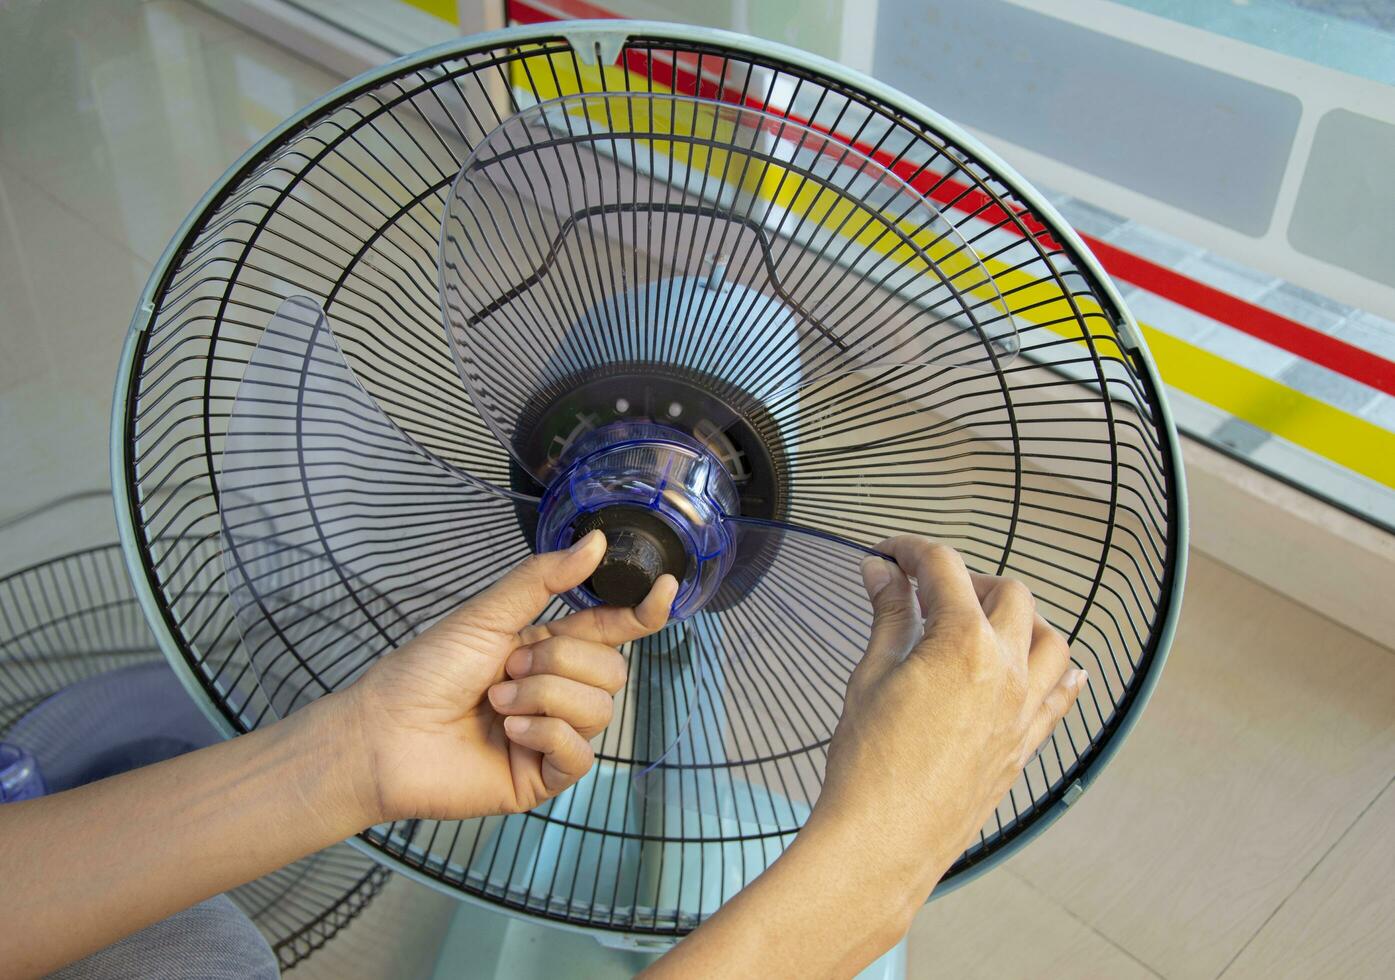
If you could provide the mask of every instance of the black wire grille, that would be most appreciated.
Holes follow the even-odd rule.
[[[0,742],[30,712],[49,697],[77,683],[139,664],[164,664],[162,656],[132,590],[120,546],[115,544],[72,553],[40,563],[0,579]],[[322,947],[367,906],[391,873],[348,845],[336,845],[231,891],[230,896],[270,941],[282,969],[290,969]],[[228,645],[227,656],[239,656],[236,645]],[[213,593],[216,604],[226,604],[226,597]]]
[[[951,880],[1001,853],[1051,812],[1106,753],[1159,664],[1164,625],[1178,595],[1179,464],[1152,376],[1144,370],[1123,313],[1048,216],[1037,213],[1011,183],[929,124],[863,91],[738,47],[632,35],[614,67],[592,68],[560,36],[438,56],[353,85],[263,147],[215,194],[162,270],[148,326],[135,343],[123,431],[128,491],[139,553],[166,627],[208,696],[236,726],[249,729],[273,713],[246,660],[235,653],[218,556],[220,475],[239,382],[249,381],[283,456],[238,458],[231,533],[280,542],[300,556],[297,575],[262,581],[278,604],[249,633],[253,657],[284,664],[277,689],[308,697],[348,682],[371,659],[488,583],[530,550],[510,505],[440,481],[454,468],[507,487],[510,462],[458,377],[438,308],[437,240],[452,180],[484,136],[523,110],[560,95],[664,95],[675,87],[719,104],[802,120],[804,130],[837,135],[920,196],[926,232],[943,244],[929,255],[956,301],[954,321],[982,341],[977,370],[962,361],[883,366],[816,380],[776,420],[790,438],[789,520],[869,544],[888,534],[921,532],[958,547],[974,569],[1028,581],[1092,680],[1075,710],[950,872]],[[388,856],[463,894],[583,926],[646,934],[683,934],[787,845],[814,801],[843,687],[868,623],[854,567],[813,538],[790,547],[762,600],[630,649],[631,679],[585,789],[526,816],[375,828],[364,836]],[[773,169],[737,186],[753,220],[813,287],[872,258],[864,237],[829,234],[828,210],[798,205],[803,182],[879,210],[885,203],[863,169],[787,144],[760,164],[778,170],[787,193],[760,194]],[[649,179],[617,153],[569,146],[576,160],[523,191],[495,186],[511,221],[559,198],[575,208],[592,171],[608,181]],[[324,306],[336,343],[330,350],[310,334],[267,330],[283,301],[302,295]],[[248,368],[269,353],[300,365],[298,386]],[[694,274],[711,257],[695,245],[662,268]],[[723,188],[679,194],[693,207],[722,200]],[[559,330],[573,309],[539,311],[545,328]],[[512,343],[548,355],[522,323]],[[336,407],[323,414],[305,410],[307,390]],[[523,264],[527,249],[476,260]],[[557,135],[555,124],[532,129],[534,139]]]

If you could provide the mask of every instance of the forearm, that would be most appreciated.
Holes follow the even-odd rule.
[[[874,842],[832,822],[814,822],[809,823],[779,860],[644,973],[649,978],[752,976],[851,977],[900,940],[939,874],[903,873],[905,869],[881,869]]]
[[[135,930],[353,834],[374,821],[356,768],[355,735],[337,715],[337,705],[329,698],[269,728],[185,756],[45,798],[0,807],[0,960],[18,975],[39,975],[102,947]]]

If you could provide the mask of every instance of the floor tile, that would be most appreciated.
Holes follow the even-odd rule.
[[[1320,365],[1300,360],[1281,372],[1280,380],[1287,385],[1353,414],[1359,414],[1377,398],[1379,393],[1374,389]]]
[[[1108,235],[1108,242],[1165,266],[1174,267],[1190,257],[1199,255],[1202,250],[1199,246],[1184,241],[1168,234],[1141,226],[1133,222],[1128,222]]]
[[[1221,323],[1206,339],[1205,346],[1207,350],[1266,377],[1273,378],[1298,361],[1297,355]]]
[[[1391,923],[1395,921],[1395,892],[1389,885],[1395,878],[1395,851],[1389,836],[1395,825],[1395,784],[1391,784],[1383,792],[1222,975],[1223,980],[1261,980],[1339,978],[1351,980],[1395,977],[1395,943],[1391,939]]]
[[[426,5],[401,2],[384,3],[379,0],[299,0],[301,7],[316,16],[341,25],[363,37],[368,37],[388,51],[406,53],[449,40],[458,34],[455,24],[418,8]]]
[[[1387,429],[1395,430],[1395,396],[1383,395],[1365,409],[1364,417],[1368,420]]]
[[[248,146],[282,119],[338,83],[337,78],[190,5],[166,2],[142,4],[51,0],[29,29],[0,40],[0,57],[32,80],[0,95],[0,158],[94,225],[105,237],[129,247],[148,262],[156,260],[190,209]]]
[[[1211,435],[1211,439],[1232,451],[1242,454],[1249,454],[1273,437],[1269,432],[1242,420],[1232,418],[1221,425]]]
[[[982,878],[928,904],[918,914],[909,935],[908,977],[912,980],[943,978],[998,980],[1047,980],[1051,978],[1110,978],[1116,980],[1153,977],[1157,975],[1011,872],[1010,866],[991,871]]]
[[[1215,977],[1350,825],[1395,769],[1395,655],[1193,552],[1179,635],[1159,687],[1137,728],[1111,767],[1061,821],[1011,863],[1015,871],[1139,959],[1170,978]]]
[[[1308,491],[1334,501],[1339,501],[1355,515],[1368,515],[1387,526],[1395,526],[1395,497],[1385,485],[1356,474],[1342,466],[1280,437],[1275,437],[1254,450],[1247,459],[1260,469],[1277,474],[1290,474],[1301,481],[1299,485]],[[1290,560],[1301,561],[1301,554],[1290,551]],[[1370,419],[1377,425],[1383,424],[1380,417]],[[1379,406],[1373,404],[1367,411],[1378,410]],[[1383,533],[1373,529],[1371,533],[1377,535]]]
[[[1178,265],[1177,271],[1229,294],[1252,302],[1279,282],[1272,276],[1209,252],[1187,259]]]
[[[1056,201],[1057,208],[1072,226],[1081,233],[1097,237],[1104,237],[1120,228],[1127,221],[1123,217],[1075,198],[1063,198]]]
[[[1372,313],[1362,311],[1355,313],[1333,331],[1334,335],[1346,342],[1388,360],[1395,360],[1395,322]]]
[[[1352,308],[1329,298],[1289,283],[1282,283],[1259,297],[1258,304],[1267,309],[1317,329],[1328,331],[1340,323],[1352,312]]]
[[[0,382],[0,457],[7,463],[0,474],[0,518],[67,492],[108,485],[107,444],[115,370],[132,310],[147,273],[146,263],[112,243],[10,167],[0,165],[0,203],[11,220],[0,231],[0,360],[5,364]]]
[[[1201,342],[1221,326],[1214,320],[1155,294],[1140,292],[1129,300],[1130,308],[1137,320],[1145,324],[1153,326],[1168,334],[1195,344]]]

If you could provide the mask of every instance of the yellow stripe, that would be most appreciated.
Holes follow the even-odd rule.
[[[1307,395],[1143,322],[1139,325],[1164,382],[1238,418],[1311,451],[1387,487],[1395,488],[1395,434],[1327,403]],[[1053,280],[1039,281],[1022,271],[1009,269],[1001,260],[987,259],[984,264],[1013,309],[1031,308],[1025,319],[1043,325],[1058,335],[1079,339],[1083,328],[1081,320],[1075,319],[1068,301]],[[1094,336],[1097,353],[1120,358],[1124,356],[1113,337]],[[974,261],[960,252],[959,261],[947,263],[943,272],[952,278],[970,272]],[[1097,303],[1088,297],[1074,297],[1085,320],[1102,312]],[[992,297],[987,287],[969,290],[984,300]]]
[[[627,91],[643,92],[650,90],[647,78],[619,65],[598,66],[579,64],[569,55],[540,55],[510,63],[511,82],[516,86],[530,93],[539,102],[566,95],[593,93],[597,95]],[[657,93],[669,94],[670,90],[654,82],[652,90]],[[535,49],[541,45],[522,45],[519,50]]]
[[[1395,434],[1349,413],[1279,383],[1146,324],[1140,325],[1163,378],[1169,385],[1371,479],[1387,487],[1395,488]]]
[[[1395,434],[1147,324],[1139,324],[1165,383],[1217,408],[1388,487],[1395,488]],[[645,143],[687,165],[716,172],[758,174],[758,181],[744,180],[745,189],[888,255],[897,263],[927,264],[906,245],[885,234],[887,219],[870,208],[797,177],[782,181],[784,169],[761,164],[742,169],[746,156],[739,149],[710,151],[656,139]],[[998,306],[1000,293],[1012,309],[1030,309],[1024,318],[1059,335],[1080,340],[1085,321],[1103,312],[1089,296],[1073,296],[1079,315],[1057,285],[995,259],[983,259],[913,222],[901,221],[898,225],[935,266],[926,270],[953,283],[966,275],[978,282],[981,260],[995,281],[967,289],[978,298]],[[528,72],[516,62],[512,80],[541,100],[581,92],[645,91],[651,83],[621,67],[582,67],[579,76],[570,58],[540,56],[528,59]],[[714,121],[705,116],[698,122],[689,109],[668,118],[634,118],[638,132],[707,132]],[[598,102],[591,115],[620,133],[629,128],[629,106],[623,96]],[[1124,357],[1112,337],[1093,337],[1100,356]],[[720,119],[715,121],[720,139],[734,128]]]
[[[402,0],[408,5],[414,7],[434,16],[452,25],[458,25],[458,15],[456,0]]]
[[[617,133],[636,132],[659,136],[700,134],[718,145],[730,144],[737,130],[733,115],[708,101],[651,101],[606,94],[629,91],[670,95],[670,90],[622,66],[580,66],[579,73],[570,57],[538,55],[512,64],[512,83],[532,93],[539,102],[565,95],[596,93],[582,111],[600,130]],[[645,138],[635,138],[634,145],[693,169],[720,176],[729,185],[736,181],[744,190],[756,191],[762,171],[739,147],[728,151],[686,141]]]
[[[1395,434],[1145,323],[1139,325],[1164,382],[1229,414],[1283,438],[1388,487],[1395,487]],[[1013,309],[1030,308],[1026,320],[1040,324],[1058,335],[1080,339],[1083,326],[1054,280],[1042,281],[999,260],[988,259],[983,262]],[[950,256],[955,244],[944,240],[937,243],[922,239],[917,242],[950,281],[969,275],[980,280],[975,259],[964,250]],[[803,208],[825,227],[838,227],[848,209],[795,199],[789,205]],[[1093,340],[1100,356],[1124,357],[1113,337],[1096,335]],[[1085,322],[1102,312],[1098,304],[1088,296],[1073,297]],[[991,287],[982,286],[968,290],[979,298],[998,304]],[[864,242],[883,252],[906,250],[906,246]],[[893,261],[901,262],[906,255],[893,255]],[[847,232],[862,239],[868,233]],[[842,227],[858,228],[850,221]]]

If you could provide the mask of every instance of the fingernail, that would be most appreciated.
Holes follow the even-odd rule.
[[[874,597],[891,582],[891,571],[885,560],[874,556],[869,556],[861,563],[861,571],[865,587],[870,597]]]
[[[576,541],[567,549],[567,553],[576,553],[585,549],[592,540],[595,535],[600,535],[603,533],[598,529],[594,529]]]
[[[490,691],[490,699],[496,706],[506,706],[514,702],[517,696],[517,685],[513,683],[501,683],[493,687]]]
[[[1078,689],[1082,689],[1085,685],[1088,679],[1088,673],[1083,669],[1077,669],[1073,678],[1073,685]]]
[[[532,722],[531,718],[520,716],[513,716],[505,719],[504,726],[508,734],[513,735],[520,735],[528,731],[531,726]]]
[[[533,657],[531,649],[526,647],[520,647],[512,656],[513,668],[512,672],[516,675],[523,675],[528,673],[531,668]]]

